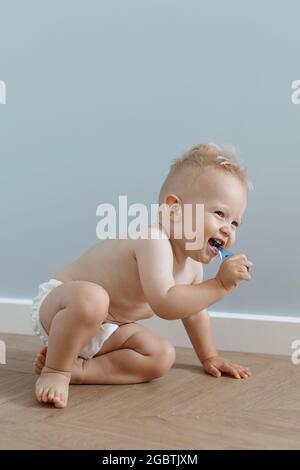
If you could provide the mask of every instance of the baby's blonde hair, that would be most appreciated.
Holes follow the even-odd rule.
[[[181,186],[186,189],[191,187],[196,179],[204,168],[210,167],[215,168],[234,175],[241,181],[245,188],[252,189],[252,184],[247,175],[245,168],[241,166],[237,160],[235,150],[228,150],[217,145],[213,142],[205,144],[199,144],[192,147],[179,158],[173,160],[168,174],[161,188],[159,196],[159,202],[162,203],[164,197],[168,192],[172,192],[172,186],[176,187]]]

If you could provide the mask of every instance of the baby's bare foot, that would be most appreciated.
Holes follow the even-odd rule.
[[[84,363],[86,362],[83,358],[77,357],[73,363],[71,375],[70,384],[81,384],[83,383],[84,371]],[[43,369],[45,365],[47,352],[47,347],[44,347],[37,355],[34,362],[34,370],[36,374],[41,375]]]
[[[67,405],[69,384],[71,376],[71,373],[57,370],[48,367],[44,367],[41,373],[39,378],[36,383],[36,397],[39,402],[48,403],[53,403],[55,407],[59,408],[63,408]]]
[[[45,346],[37,355],[35,359],[33,364],[35,373],[39,375],[40,375],[43,368],[45,364],[47,351],[47,347]]]
[[[46,361],[47,349],[48,349],[46,345],[44,348],[40,350],[40,351],[37,355],[33,363],[34,372],[39,375],[41,375],[41,373]]]

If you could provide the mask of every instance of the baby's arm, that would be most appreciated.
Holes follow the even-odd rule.
[[[204,309],[189,317],[182,319],[182,322],[188,335],[190,340],[197,355],[202,364],[209,358],[217,356],[217,353],[212,336],[211,323],[208,313],[206,309]]]
[[[207,310],[203,310],[195,314],[182,320],[182,322],[186,330],[194,349],[206,372],[211,375],[218,378],[223,373],[230,375],[237,379],[242,378],[248,378],[251,374],[250,369],[244,366],[230,362],[218,355],[214,345],[212,334],[210,319]]]
[[[189,285],[176,285],[173,275],[173,253],[171,244],[167,238],[156,240],[138,240],[135,253],[142,287],[147,301],[156,314],[165,319],[182,319],[184,325],[197,355],[208,373],[218,378],[223,371],[237,378],[245,378],[251,375],[249,369],[227,361],[218,355],[213,343],[210,320],[206,308],[221,299],[234,289],[242,279],[249,280],[251,277],[248,271],[252,265],[244,255],[234,255],[223,262],[216,277],[204,282],[196,277],[197,284]]]
[[[241,365],[232,363],[219,356],[214,345],[210,318],[206,309],[181,320],[189,337],[194,349],[206,372],[211,375],[218,378],[224,373],[226,373],[236,378],[248,378],[251,374],[250,369]],[[203,271],[202,266],[198,270],[194,282],[195,284],[202,282],[203,276]]]
[[[141,239],[137,240],[135,253],[139,272],[140,279],[146,300],[157,315],[165,319],[172,320],[188,317],[202,310],[217,302],[227,295],[230,290],[223,285],[221,280],[216,277],[195,285],[176,285],[173,276],[173,254],[172,247],[167,237],[158,240],[154,239]],[[227,286],[229,280],[226,278]]]

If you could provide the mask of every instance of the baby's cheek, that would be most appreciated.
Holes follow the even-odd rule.
[[[229,241],[227,246],[229,247],[227,248],[231,248],[234,244],[236,239],[236,234],[234,234],[230,236]]]

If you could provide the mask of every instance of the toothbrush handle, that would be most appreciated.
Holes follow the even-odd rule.
[[[222,261],[233,255],[233,253],[228,250],[223,249],[219,252],[221,252],[221,255]]]
[[[219,250],[219,254],[222,261],[223,261],[229,257],[233,255],[233,253],[227,250],[226,250],[222,249],[224,250]],[[247,267],[247,271],[249,272],[249,267]]]

